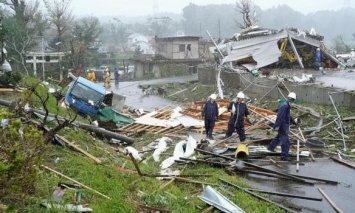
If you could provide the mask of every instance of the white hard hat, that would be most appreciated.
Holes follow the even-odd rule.
[[[292,99],[296,100],[296,94],[294,92],[290,92],[288,96],[288,98],[292,98]]]
[[[211,94],[210,97],[211,99],[215,100],[217,98],[216,94]]]
[[[244,93],[243,92],[239,92],[237,95],[237,99],[238,98],[244,99],[245,97]]]
[[[320,48],[315,49],[318,51],[320,51]]]

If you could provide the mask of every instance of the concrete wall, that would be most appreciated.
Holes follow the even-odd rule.
[[[355,93],[347,92],[339,89],[327,87],[323,87],[313,84],[296,84],[292,82],[285,82],[286,88],[282,83],[279,83],[277,88],[277,80],[271,80],[266,78],[254,77],[248,73],[241,74],[221,72],[221,78],[227,88],[235,88],[234,94],[241,90],[248,87],[245,91],[246,95],[249,93],[254,95],[255,97],[251,97],[252,95],[249,95],[251,98],[256,98],[262,101],[266,101],[268,98],[274,100],[281,98],[283,98],[282,94],[286,96],[288,95],[287,87],[291,92],[295,92],[299,101],[303,102],[326,105],[333,105],[328,94],[333,92],[332,97],[335,104],[340,106],[355,107]],[[205,84],[216,84],[216,70],[212,68],[208,69],[203,68],[199,69],[198,78],[200,83]]]

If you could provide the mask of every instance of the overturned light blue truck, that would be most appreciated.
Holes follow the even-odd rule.
[[[121,113],[124,105],[125,100],[125,96],[115,93],[111,91],[107,91],[104,87],[94,83],[82,77],[79,77],[70,83],[69,88],[65,95],[65,103],[75,110],[80,114],[85,116],[89,116],[91,119],[103,122],[111,122],[116,123],[117,127],[133,123],[134,120],[130,117]]]

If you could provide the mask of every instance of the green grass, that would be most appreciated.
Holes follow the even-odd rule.
[[[152,177],[141,177],[137,174],[131,174],[120,172],[114,168],[121,166],[126,162],[125,169],[135,170],[133,164],[128,157],[116,152],[111,146],[98,140],[93,140],[87,133],[80,130],[67,130],[60,135],[66,135],[66,138],[74,141],[77,145],[86,150],[95,156],[103,160],[104,163],[100,165],[82,154],[77,152],[68,146],[64,147],[56,145],[51,145],[50,151],[45,160],[45,165],[90,187],[111,198],[110,200],[87,189],[82,189],[83,193],[82,204],[89,204],[89,207],[94,209],[94,212],[138,212],[137,207],[138,204],[146,205],[164,209],[178,213],[195,212],[197,213],[208,206],[197,197],[201,193],[203,189],[201,184],[181,182],[175,181],[161,190],[160,186],[168,180],[161,181]],[[219,184],[235,194],[233,197],[220,191],[247,212],[283,212],[277,208],[266,203],[255,199],[245,193],[229,187],[217,179],[222,178],[244,187],[248,187],[243,179],[236,176],[231,176],[224,172],[223,168],[217,168],[202,164],[186,166],[174,164],[173,169],[183,170],[183,174],[210,174],[214,176],[210,177],[195,177],[189,178],[198,181],[214,184]],[[48,212],[48,210],[39,206],[41,199],[50,199],[54,188],[58,182],[71,182],[41,167],[40,178],[37,187],[37,193],[27,198],[28,204],[25,209],[29,212]],[[160,162],[156,162],[150,157],[146,164],[140,163],[140,169],[145,173],[151,174],[160,172],[159,166]],[[62,199],[62,203],[73,203],[73,197],[74,191],[68,190]],[[152,141],[152,135],[142,136],[138,142],[140,146],[146,145]],[[165,155],[161,155],[161,161],[168,157]],[[167,153],[172,153],[174,148],[170,148]],[[146,153],[148,158],[152,153]],[[219,191],[218,186],[212,186]]]

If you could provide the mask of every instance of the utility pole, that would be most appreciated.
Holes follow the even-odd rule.
[[[43,71],[42,75],[43,79],[42,80],[44,83],[45,79],[45,65],[44,67],[45,62],[45,58],[44,45],[44,36],[42,36],[42,41],[41,39],[42,43],[41,41],[42,45],[42,73]]]
[[[219,43],[221,40],[221,35],[220,24],[220,20],[218,20],[219,36]]]

